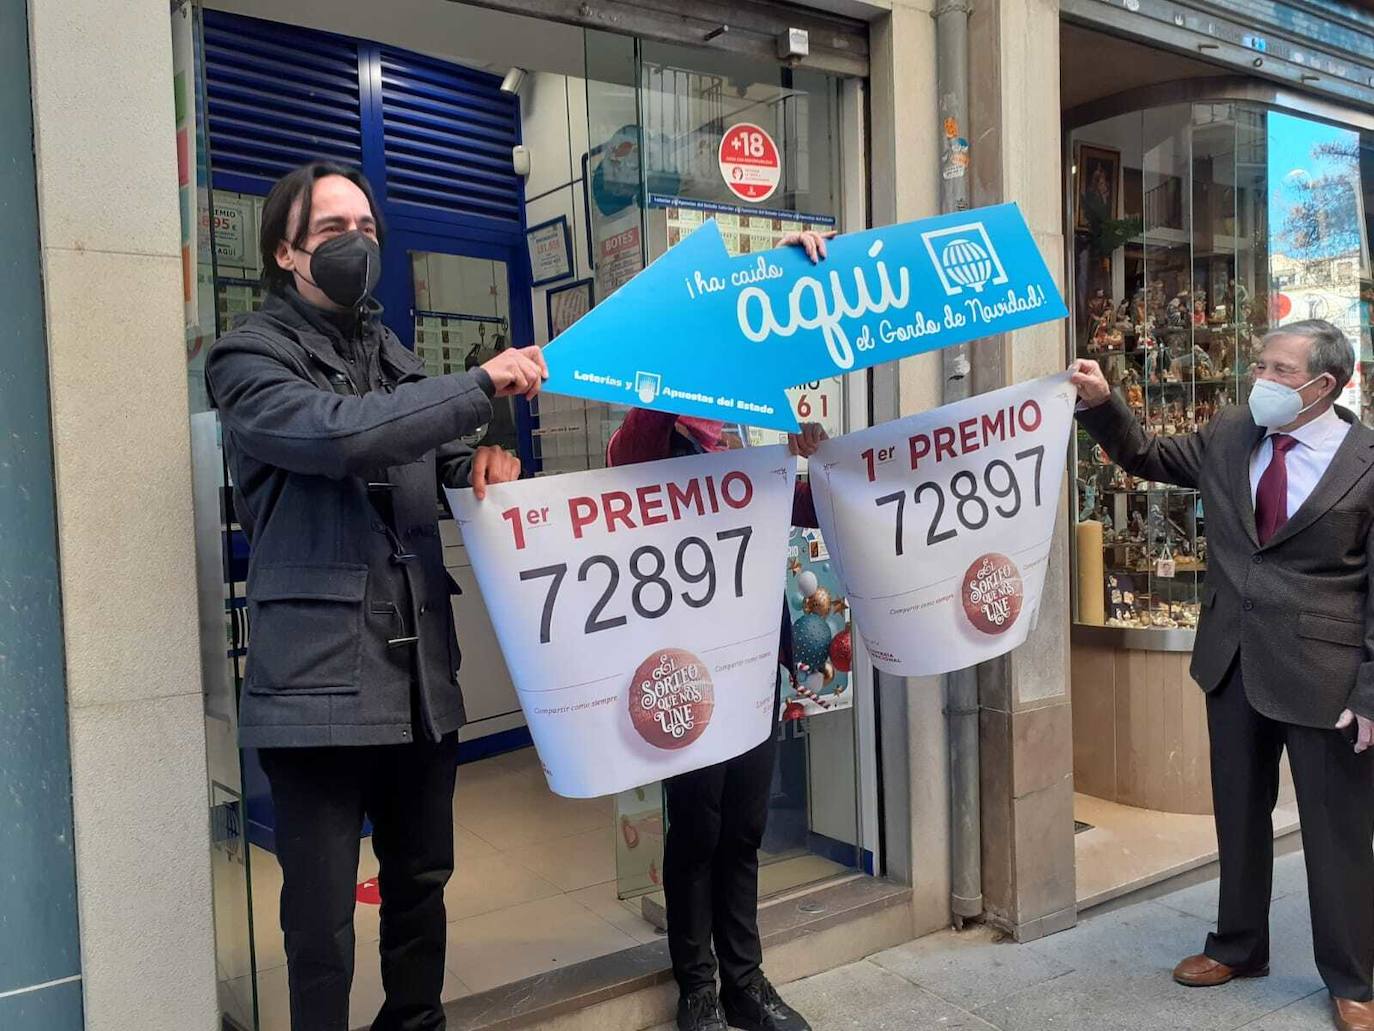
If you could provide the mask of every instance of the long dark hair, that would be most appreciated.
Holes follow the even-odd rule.
[[[384,244],[385,228],[370,183],[358,169],[325,161],[315,161],[291,171],[274,184],[264,204],[260,234],[260,251],[262,263],[262,285],[269,290],[282,290],[293,282],[292,274],[278,265],[275,254],[281,242],[287,240],[289,221],[293,211],[299,203],[299,218],[296,235],[287,242],[299,249],[308,237],[314,185],[320,179],[331,176],[341,176],[356,185],[364,194],[377,224],[378,242]]]

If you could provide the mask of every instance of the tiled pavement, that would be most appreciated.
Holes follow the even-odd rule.
[[[1076,928],[1024,946],[1002,941],[988,929],[937,934],[784,987],[783,995],[810,1019],[816,1031],[895,1031],[899,1029],[998,1029],[1002,1031],[1172,1031],[1319,1031],[1331,1028],[1330,1003],[1313,964],[1303,855],[1299,851],[1276,861],[1272,930],[1272,976],[1211,989],[1188,989],[1174,984],[1168,973],[1179,959],[1200,949],[1215,916],[1217,886],[1214,880],[1097,916],[1088,915]]]

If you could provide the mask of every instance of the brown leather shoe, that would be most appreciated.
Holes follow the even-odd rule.
[[[1204,954],[1199,954],[1183,960],[1173,971],[1173,979],[1180,984],[1189,987],[1217,987],[1238,978],[1252,978],[1268,976],[1269,972],[1268,966],[1243,970],[1235,969],[1214,960]]]
[[[1374,1031],[1374,1002],[1364,1002],[1335,998],[1335,1023],[1339,1031]]]

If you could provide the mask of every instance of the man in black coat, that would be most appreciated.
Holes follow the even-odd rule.
[[[240,744],[257,749],[273,795],[283,885],[281,901],[294,1031],[347,1031],[354,958],[353,907],[363,817],[371,817],[381,893],[381,966],[386,1000],[372,1027],[381,1031],[441,1029],[446,926],[443,891],[453,869],[453,798],[458,732],[464,717],[457,677],[460,662],[437,523],[439,486],[472,486],[480,498],[488,484],[518,479],[520,462],[498,447],[468,448],[456,440],[490,421],[492,397],[535,394],[548,374],[538,347],[508,350],[471,372],[425,378],[422,364],[381,322],[371,294],[378,281],[383,232],[368,183],[355,171],[316,162],[277,182],[264,205],[261,244],[267,298],[262,308],[217,342],[206,361],[207,386],[221,417],[237,515],[252,544],[247,587],[251,637],[240,709]]]
[[[1221,870],[1218,922],[1202,953],[1182,961],[1173,975],[1183,985],[1206,987],[1268,974],[1273,842],[1271,816],[1279,789],[1279,757],[1286,747],[1296,789],[1305,851],[1317,967],[1334,1000],[1336,1025],[1344,1031],[1374,1031],[1374,716],[1374,535],[1374,433],[1334,401],[1352,378],[1355,354],[1342,332],[1322,320],[1309,320],[1274,330],[1265,337],[1248,405],[1226,408],[1199,433],[1169,437],[1148,435],[1093,361],[1078,360],[1072,377],[1080,396],[1079,420],[1118,465],[1137,477],[1201,490],[1209,559],[1190,673],[1207,694],[1214,806]]]

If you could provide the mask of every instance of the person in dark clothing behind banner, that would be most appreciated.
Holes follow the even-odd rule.
[[[725,1031],[727,1025],[745,1031],[807,1031],[809,1023],[783,1002],[762,972],[762,950],[757,923],[758,851],[764,834],[775,758],[779,700],[775,699],[775,730],[763,744],[733,759],[665,781],[668,823],[663,872],[671,961],[680,992],[677,1022],[680,1031]],[[611,466],[726,450],[722,422],[632,408],[608,443],[607,460]],[[827,435],[817,423],[806,423],[799,434],[788,436],[792,453],[809,458]],[[793,526],[817,526],[809,484],[799,481],[794,499]],[[825,235],[806,233],[787,236],[784,243],[802,246],[814,262],[825,256]],[[792,669],[791,629],[785,602],[782,609],[781,666]],[[718,964],[722,991],[715,990]]]
[[[292,1031],[347,1031],[355,951],[353,915],[363,817],[371,817],[382,899],[380,949],[385,1001],[372,1026],[375,1031],[433,1031],[441,1028],[446,924],[443,891],[454,867],[452,801],[463,707],[456,675],[460,662],[437,523],[439,486],[471,486],[481,499],[488,485],[520,478],[520,461],[498,447],[468,448],[457,440],[491,420],[493,397],[536,394],[548,372],[538,348],[509,349],[469,372],[425,378],[422,362],[382,325],[372,292],[378,282],[383,232],[367,181],[353,170],[315,162],[277,182],[265,202],[260,238],[267,296],[263,306],[215,344],[205,367],[208,390],[222,418],[225,450],[235,489],[235,513],[252,543],[246,591],[253,628],[240,707],[240,744],[258,750],[274,801]]]

